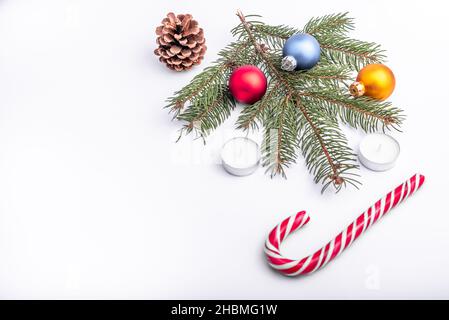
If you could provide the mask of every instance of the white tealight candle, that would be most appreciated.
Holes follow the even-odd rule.
[[[236,137],[225,143],[221,152],[222,163],[225,170],[232,175],[241,176],[251,175],[258,167],[260,158],[260,152],[258,144],[254,141],[245,137]]]
[[[400,152],[400,147],[398,142],[390,136],[378,133],[373,133],[365,136],[362,140],[359,146],[359,161],[366,167],[374,171],[385,171],[393,168]]]

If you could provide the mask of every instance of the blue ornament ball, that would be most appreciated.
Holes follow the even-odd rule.
[[[319,42],[312,36],[308,34],[297,34],[292,36],[288,39],[284,45],[283,49],[283,53],[282,68],[287,71],[300,70],[308,70],[314,67],[318,63],[320,56],[321,51]]]

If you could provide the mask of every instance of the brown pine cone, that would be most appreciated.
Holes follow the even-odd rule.
[[[156,28],[157,40],[158,48],[153,52],[158,56],[160,61],[166,64],[168,68],[177,71],[182,71],[190,69],[195,65],[201,62],[207,49],[205,42],[203,29],[198,26],[198,22],[192,19],[191,14],[181,14],[177,16],[171,12],[162,21],[162,25]]]

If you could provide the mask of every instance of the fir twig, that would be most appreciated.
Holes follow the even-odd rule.
[[[322,192],[324,192],[329,185],[333,184],[337,192],[341,190],[341,187],[349,183],[357,187],[358,181],[349,176],[356,176],[350,170],[357,168],[355,161],[355,157],[352,153],[343,134],[339,131],[338,126],[335,122],[327,120],[323,121],[323,115],[319,112],[309,112],[305,107],[300,98],[296,102],[303,115],[306,124],[302,126],[304,129],[301,135],[300,143],[303,154],[306,158],[306,162],[309,169],[315,176],[315,183],[321,182],[323,186]]]
[[[371,99],[363,97],[356,99],[348,95],[343,95],[334,91],[327,91],[323,90],[319,92],[309,91],[300,93],[299,95],[311,103],[319,103],[321,108],[328,113],[329,117],[338,118],[345,123],[350,125],[355,128],[361,128],[367,132],[374,132],[380,129],[384,131],[392,128],[397,130],[399,125],[403,122],[403,117],[399,109],[392,107],[391,103],[387,102],[381,102]]]
[[[213,66],[206,68],[203,72],[199,74],[186,86],[179,91],[175,92],[174,97],[169,98],[166,108],[170,108],[170,112],[174,113],[175,119],[183,109],[186,103],[194,101],[196,98],[204,96],[204,91],[208,89],[209,87],[220,86],[227,83],[227,77],[234,68],[239,65],[239,59],[244,58],[247,54],[247,47],[248,43],[242,42],[231,44],[219,53],[220,58],[215,62]]]
[[[344,35],[353,30],[354,26],[353,19],[349,17],[347,12],[345,13],[340,13],[322,16],[323,17],[312,18],[305,26],[302,32],[311,34],[315,36],[330,34],[337,35]]]
[[[333,35],[325,35],[316,37],[319,42],[322,49],[322,55],[334,63],[349,66],[358,71],[365,65],[375,63],[382,63],[385,59],[384,51],[376,44],[348,38],[341,36],[341,37]]]
[[[355,128],[360,128],[368,132],[394,129],[398,130],[404,118],[401,110],[392,106],[390,102],[383,102],[364,97],[355,99],[348,94],[347,82],[352,79],[354,70],[358,70],[366,64],[383,61],[385,55],[378,45],[349,38],[348,34],[354,27],[353,21],[346,13],[330,15],[311,19],[302,30],[285,26],[270,26],[258,21],[259,16],[245,16],[239,11],[240,24],[231,31],[237,40],[220,52],[220,58],[213,64],[198,75],[186,86],[169,99],[167,107],[174,113],[176,118],[185,122],[181,133],[196,132],[200,137],[204,137],[219,126],[231,113],[235,106],[235,100],[230,94],[227,86],[229,77],[234,68],[246,64],[256,64],[267,76],[268,88],[263,98],[255,104],[244,107],[236,123],[237,129],[248,130],[264,127],[264,135],[262,147],[262,164],[272,176],[279,175],[286,177],[286,168],[295,163],[299,152],[303,154],[307,168],[314,176],[315,182],[322,184],[323,190],[332,185],[337,192],[347,185],[358,186],[356,159],[338,125],[338,120]],[[311,70],[298,72],[285,72],[280,68],[282,47],[287,39],[295,33],[309,33],[316,37],[322,48],[320,63]]]

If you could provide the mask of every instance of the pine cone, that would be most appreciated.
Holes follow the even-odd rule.
[[[177,16],[171,12],[162,21],[162,25],[156,28],[157,40],[158,48],[153,52],[158,56],[160,61],[166,64],[168,68],[177,71],[189,70],[195,65],[201,62],[207,49],[205,42],[203,29],[198,26],[198,22],[192,19],[191,14],[181,14]]]

